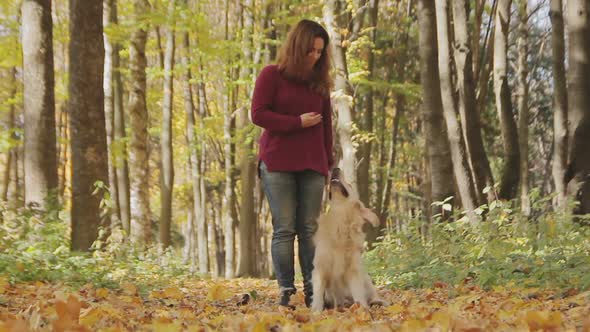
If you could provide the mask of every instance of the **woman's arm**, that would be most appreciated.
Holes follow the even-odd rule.
[[[286,133],[301,129],[302,125],[300,117],[296,116],[283,114],[273,111],[272,107],[273,99],[277,91],[277,84],[278,74],[276,67],[268,66],[262,70],[257,78],[253,94],[251,109],[251,117],[253,123],[267,130]]]

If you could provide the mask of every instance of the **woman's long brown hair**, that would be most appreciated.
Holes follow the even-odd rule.
[[[330,65],[329,36],[325,29],[319,24],[313,21],[303,19],[290,30],[286,41],[280,49],[277,60],[279,70],[282,76],[288,79],[307,83],[313,90],[326,97],[329,96],[332,85],[332,80],[330,76]],[[317,37],[322,38],[324,42],[324,46],[321,56],[315,64],[310,74],[305,67],[306,59],[311,49],[314,41]]]

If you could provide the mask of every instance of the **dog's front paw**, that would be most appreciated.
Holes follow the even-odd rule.
[[[371,307],[374,306],[389,306],[388,302],[382,299],[378,298],[374,299],[372,299],[369,304]]]
[[[311,310],[315,312],[321,312],[324,308],[324,304],[319,301],[313,300],[311,306]]]

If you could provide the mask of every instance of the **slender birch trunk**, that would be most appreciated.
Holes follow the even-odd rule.
[[[130,235],[133,242],[143,245],[149,244],[152,240],[149,201],[149,170],[148,147],[148,116],[146,104],[146,68],[147,62],[145,51],[147,36],[146,28],[139,25],[131,35],[129,55],[130,75],[130,86],[128,107],[131,126],[130,157],[129,163],[131,184],[130,197],[131,219]],[[149,10],[149,5],[146,0],[135,0],[133,4],[135,19]]]
[[[438,65],[436,58],[437,53],[436,42],[437,38],[435,8],[435,0],[419,0],[418,5],[419,35],[420,70],[423,96],[422,113],[424,120],[424,128],[426,140],[427,159],[430,166],[431,197],[433,202],[442,202],[447,198],[454,195],[454,182],[451,176],[453,169],[450,147],[446,132],[446,126],[444,120]],[[443,220],[449,217],[441,208],[432,206],[431,216],[440,213]]]
[[[520,179],[519,164],[520,166],[520,154],[518,140],[518,133],[511,98],[511,92],[508,83],[508,68],[507,55],[508,37],[510,17],[511,0],[498,0],[498,5],[495,17],[494,54],[493,68],[495,101],[500,123],[503,141],[504,161],[501,173],[501,177],[499,191],[499,198],[504,199],[511,199],[515,197]]]
[[[335,69],[334,91],[332,95],[332,104],[333,108],[337,114],[337,128],[340,147],[342,150],[342,158],[341,167],[345,177],[351,184],[353,190],[357,191],[356,166],[356,150],[352,142],[352,126],[353,122],[352,111],[353,98],[348,79],[348,73],[346,57],[346,50],[343,44],[341,33],[342,28],[337,20],[338,14],[341,9],[339,0],[328,0],[324,3],[323,10],[323,16],[330,39],[333,61],[334,71]]]
[[[453,94],[454,89],[451,70],[451,61],[450,38],[448,26],[448,0],[438,0],[436,4],[437,37],[439,53],[438,61],[440,80],[440,86],[444,117],[446,122],[448,138],[450,143],[451,155],[454,173],[463,207],[467,212],[468,217],[472,221],[476,220],[474,211],[477,206],[477,200],[473,181],[469,167],[465,145],[460,124],[457,117],[458,109]]]
[[[553,74],[554,96],[553,100],[554,108],[554,119],[553,123],[554,135],[553,170],[552,168],[553,179],[557,196],[557,205],[561,208],[565,208],[566,198],[566,189],[565,176],[568,159],[568,102],[567,98],[565,62],[565,46],[563,8],[562,0],[551,0],[550,5],[550,16],[552,24],[551,36],[552,46],[552,58]]]
[[[529,172],[528,149],[528,141],[529,133],[528,128],[529,124],[528,93],[529,93],[527,80],[528,72],[527,56],[528,52],[528,21],[527,0],[520,0],[518,13],[519,15],[518,36],[518,100],[519,118],[518,129],[519,147],[521,156],[520,161],[520,190],[521,210],[525,216],[529,216],[531,212],[531,203],[529,197]]]
[[[172,129],[173,111],[173,91],[175,44],[175,24],[176,0],[170,0],[168,10],[168,20],[166,38],[166,45],[164,63],[164,72],[162,112],[161,151],[161,156],[162,166],[161,170],[160,207],[160,222],[159,235],[160,245],[164,248],[170,246],[170,234],[172,219],[172,202],[174,178],[173,147],[172,141],[173,135]]]
[[[58,186],[56,151],[55,121],[54,73],[52,20],[51,11],[51,0],[25,0],[22,4],[22,38],[23,64],[24,134],[24,158],[25,204],[28,206],[32,205],[40,208],[44,207],[46,197]]]

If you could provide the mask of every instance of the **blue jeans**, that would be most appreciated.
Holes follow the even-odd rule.
[[[299,258],[304,284],[304,294],[311,297],[313,291],[311,279],[315,249],[313,242],[313,236],[317,229],[317,219],[321,211],[322,198],[325,181],[324,175],[311,170],[296,172],[269,172],[264,163],[260,162],[260,174],[264,191],[269,203],[272,217],[273,233],[271,249],[274,270],[281,291],[295,291],[294,280],[294,241],[297,234],[299,249]]]

